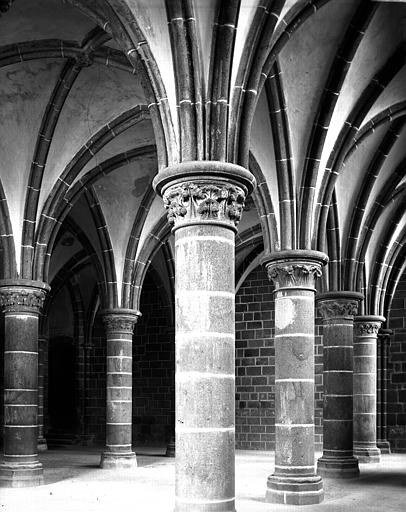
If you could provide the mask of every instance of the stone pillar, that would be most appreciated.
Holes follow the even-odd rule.
[[[22,487],[39,485],[43,483],[43,470],[37,454],[38,423],[38,318],[49,286],[42,282],[16,279],[0,281],[0,302],[5,314],[4,391],[4,457],[0,465],[0,485],[10,487]]]
[[[242,167],[222,162],[201,161],[183,163],[164,170],[157,175],[154,181],[155,190],[162,195],[175,236],[176,375],[175,379],[176,397],[176,449],[175,512],[235,512],[235,317],[234,255],[236,226],[241,216],[246,195],[253,190],[255,183],[253,176]]]
[[[323,360],[324,364],[323,379],[324,394],[323,409],[323,455],[318,461],[318,473],[324,477],[341,478],[351,478],[359,475],[358,461],[353,455],[353,337],[354,317],[358,310],[358,304],[363,298],[363,294],[347,291],[321,293],[317,299],[318,308],[323,320]]]
[[[388,364],[390,341],[391,336],[394,332],[390,329],[383,329],[381,328],[378,333],[378,363],[379,367],[378,378],[378,405],[377,428],[377,446],[380,450],[382,454],[391,454],[390,445],[387,436],[387,401],[388,379]]]
[[[355,334],[354,339],[354,381],[353,385],[354,395],[353,411],[354,419],[354,433],[353,437],[354,455],[358,458],[359,462],[380,462],[380,451],[376,444],[376,382],[377,374],[376,370],[377,364],[376,354],[377,338],[378,332],[385,318],[378,316],[357,316],[355,319],[354,330]]]
[[[131,309],[116,309],[108,309],[101,312],[106,331],[107,355],[107,389],[106,420],[106,450],[102,453],[100,467],[107,469],[137,467],[136,455],[132,450],[132,344],[133,330],[140,313]]]
[[[317,251],[291,250],[273,254],[265,260],[269,276],[275,283],[275,427],[276,436],[275,457],[275,472],[268,478],[266,500],[270,502],[296,505],[321,503],[324,495],[322,478],[315,473],[314,442],[314,311],[315,281],[322,273],[322,267],[328,260],[326,255]]]
[[[48,349],[48,340],[43,336],[38,337],[38,338],[38,447],[37,445],[38,451],[46,451],[48,447],[47,446],[47,442],[44,433],[44,373],[45,369],[44,365],[46,352]]]

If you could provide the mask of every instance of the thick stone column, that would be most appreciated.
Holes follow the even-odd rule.
[[[356,292],[340,291],[320,294],[317,299],[318,308],[323,320],[323,360],[324,364],[323,379],[324,392],[323,413],[323,455],[318,461],[318,473],[324,477],[341,478],[351,478],[359,475],[358,461],[353,454],[353,332],[354,316],[357,312],[359,302],[363,299],[363,295]]]
[[[132,450],[132,344],[133,330],[140,313],[133,309],[107,309],[101,312],[106,331],[107,353],[107,393],[106,416],[106,450],[102,453],[100,467],[107,469],[137,467],[136,455]]]
[[[44,302],[46,292],[50,287],[41,281],[17,280],[0,280],[0,303],[5,313],[4,392],[4,457],[0,465],[0,485],[10,487],[22,487],[39,485],[43,483],[43,470],[37,454],[38,424],[38,325],[39,314]]]
[[[377,399],[376,395],[377,361],[376,357],[377,337],[381,324],[385,321],[385,317],[375,316],[356,316],[354,326],[354,380],[353,384],[354,396],[353,410],[354,420],[354,433],[353,438],[354,454],[360,462],[380,462],[380,451],[376,444],[376,405]]]
[[[45,355],[48,348],[48,340],[43,336],[38,337],[38,446],[37,444],[38,451],[46,451],[48,447],[47,446],[47,442],[44,433],[44,373],[45,369],[44,365],[45,361]]]
[[[391,454],[390,445],[387,436],[387,401],[388,379],[388,364],[390,341],[393,331],[390,329],[383,329],[381,328],[378,333],[378,394],[378,405],[377,428],[377,446],[380,450],[382,454]]]
[[[275,457],[275,472],[268,478],[266,500],[270,502],[296,505],[321,503],[324,495],[322,478],[315,473],[314,442],[314,309],[315,281],[322,273],[322,267],[329,260],[325,254],[315,251],[293,250],[276,253],[265,260],[269,276],[275,283],[275,425],[276,436]]]
[[[175,236],[176,370],[175,382],[176,394],[176,463],[175,512],[234,512],[235,506],[235,317],[234,249],[236,225],[241,217],[245,196],[253,189],[255,181],[252,175],[242,167],[227,163],[204,161],[200,162],[186,162],[166,169],[158,174],[154,181],[155,190],[162,195]]]

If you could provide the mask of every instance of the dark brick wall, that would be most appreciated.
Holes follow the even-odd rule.
[[[406,272],[399,281],[391,306],[389,317],[388,327],[393,329],[394,333],[390,343],[389,353],[388,370],[387,416],[388,434],[388,439],[390,442],[392,451],[406,453]]]
[[[86,391],[85,410],[85,430],[87,438],[87,442],[104,445],[106,432],[105,424],[106,420],[106,343],[105,330],[100,316],[96,316],[90,346],[88,350],[87,371],[87,375],[85,387]]]
[[[243,449],[270,450],[274,449],[275,441],[274,393],[275,375],[274,330],[274,313],[273,286],[263,268],[258,267],[247,278],[236,294],[236,447]],[[322,403],[323,399],[322,378],[323,365],[322,356],[322,329],[321,325],[316,325],[315,374],[316,381],[315,440],[319,449],[322,445]]]
[[[133,442],[137,445],[164,445],[169,441],[174,419],[174,363],[175,359],[174,330],[171,312],[163,289],[155,284],[149,273],[144,282],[141,298],[140,309],[142,315],[135,328],[133,347]]]

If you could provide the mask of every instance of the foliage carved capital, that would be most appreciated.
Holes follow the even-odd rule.
[[[38,314],[43,306],[46,295],[46,290],[42,289],[17,287],[0,287],[0,305],[5,312],[28,312]]]
[[[331,300],[321,301],[317,303],[318,310],[320,314],[323,319],[327,319],[345,317],[354,317],[358,312],[358,301],[354,300],[346,300],[342,299],[337,301]]]
[[[134,327],[137,322],[138,318],[141,314],[139,312],[130,310],[125,310],[125,312],[121,312],[124,310],[106,310],[102,312],[102,319],[105,326],[107,337],[114,333],[119,332],[128,334],[132,335]]]
[[[321,277],[322,273],[321,264],[315,263],[307,263],[303,262],[293,263],[278,263],[272,264],[267,267],[268,277],[274,282],[277,287],[295,287],[314,288],[316,278]]]
[[[366,335],[370,335],[377,336],[378,332],[380,328],[380,322],[356,322],[354,325],[355,336],[356,335],[362,336]]]
[[[164,205],[167,210],[168,221],[170,224],[177,225],[189,221],[220,221],[237,225],[241,219],[245,198],[245,192],[240,186],[224,183],[209,183],[195,180],[197,181],[190,181],[168,187],[163,194]]]

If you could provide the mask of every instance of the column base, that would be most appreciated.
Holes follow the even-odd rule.
[[[41,462],[25,463],[12,463],[4,461],[0,463],[0,487],[8,487],[12,488],[31,487],[38,486],[44,484],[43,469]]]
[[[265,498],[266,502],[293,505],[300,505],[317,504],[322,502],[324,498],[323,482],[321,477],[317,475],[306,477],[285,477],[272,475],[268,478],[267,485],[267,489]]]
[[[381,452],[379,448],[375,447],[358,447],[354,446],[354,455],[360,463],[375,463],[380,462],[380,456]]]
[[[322,457],[317,461],[317,474],[321,475],[324,478],[351,478],[358,477],[360,472],[359,471],[358,460],[354,457],[330,457],[326,458]]]
[[[100,467],[104,469],[129,469],[137,467],[137,461],[136,454],[133,452],[120,453],[108,452],[102,452],[101,458]]]
[[[389,454],[391,453],[390,442],[386,440],[377,440],[377,448],[379,448],[382,455],[383,454]]]
[[[38,452],[48,451],[47,441],[43,436],[43,438],[39,438],[37,442],[37,448]]]

